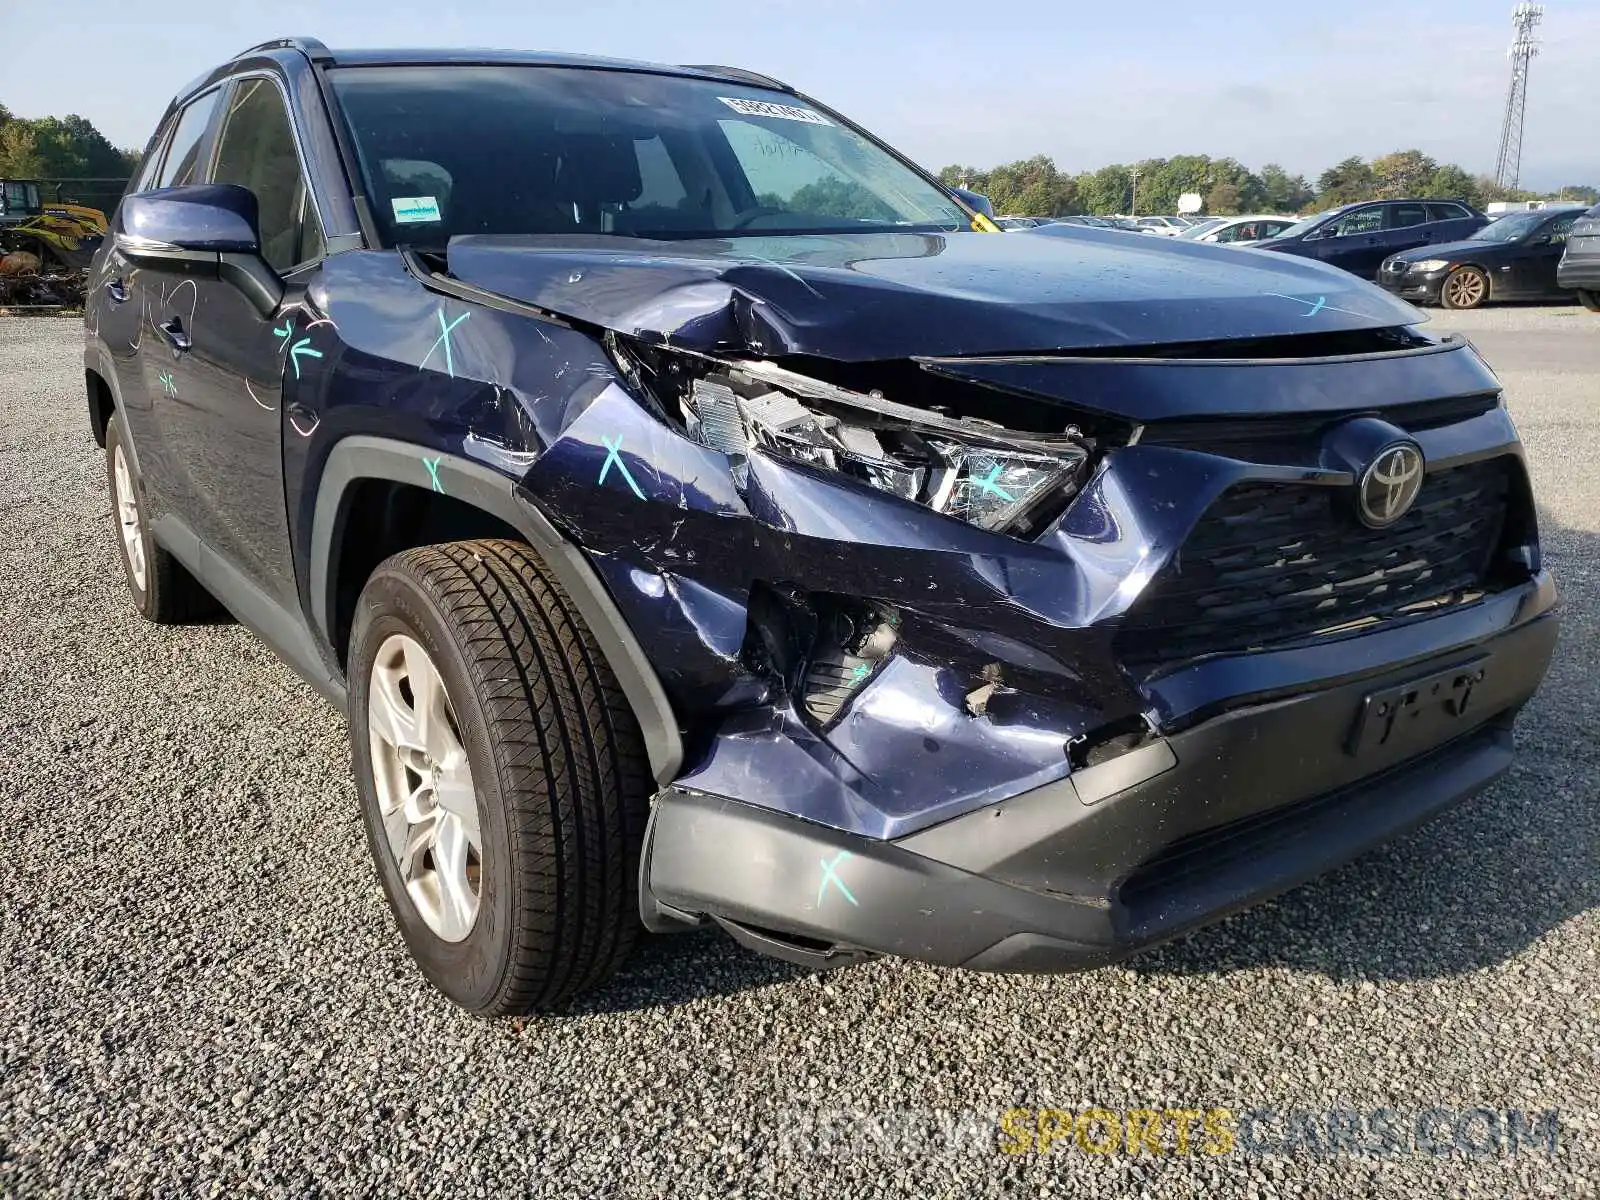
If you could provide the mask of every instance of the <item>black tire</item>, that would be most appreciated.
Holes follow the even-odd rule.
[[[1488,276],[1477,267],[1464,266],[1455,269],[1447,276],[1440,289],[1440,304],[1447,309],[1467,310],[1479,307],[1490,298],[1490,284]]]
[[[1578,290],[1577,296],[1581,304],[1591,312],[1600,312],[1600,291],[1584,290]]]
[[[490,1017],[554,1008],[610,976],[630,954],[640,930],[637,891],[640,846],[654,785],[637,722],[601,651],[568,596],[527,547],[504,540],[480,540],[409,549],[382,562],[362,589],[354,619],[349,660],[349,719],[354,773],[371,848],[386,896],[412,956],[430,981],[463,1009]],[[383,827],[368,722],[373,664],[387,638],[398,632],[422,645],[443,683],[476,791],[481,842],[476,916],[462,941],[445,941],[429,927],[407,893]]]
[[[125,578],[135,607],[145,619],[155,624],[172,625],[214,622],[225,615],[220,605],[171,554],[154,542],[146,517],[143,489],[131,456],[125,451],[126,436],[119,416],[114,415],[106,430],[106,462],[108,489],[112,502],[112,521]],[[116,472],[118,453],[123,454],[137,514],[137,536],[143,551],[143,581],[137,577],[123,533]]]

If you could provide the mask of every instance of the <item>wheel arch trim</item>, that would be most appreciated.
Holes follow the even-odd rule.
[[[317,489],[309,551],[309,596],[313,626],[331,646],[333,642],[331,618],[336,580],[334,550],[342,534],[352,487],[366,479],[430,486],[436,476],[438,490],[503,522],[523,536],[564,587],[593,634],[640,724],[653,775],[662,786],[676,778],[685,756],[676,716],[657,674],[597,573],[579,549],[559,532],[538,508],[518,493],[510,478],[477,462],[415,444],[371,435],[352,435],[339,440],[329,453]]]

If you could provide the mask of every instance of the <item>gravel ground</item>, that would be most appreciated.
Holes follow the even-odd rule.
[[[462,1016],[425,987],[405,957],[370,870],[351,786],[343,721],[239,627],[156,629],[135,618],[117,565],[102,463],[86,432],[76,321],[0,319],[0,1194],[571,1194],[588,1196],[1117,1194],[1145,1196],[1600,1195],[1599,864],[1596,853],[1600,653],[1600,320],[1565,310],[1510,309],[1435,318],[1469,333],[1500,370],[1528,443],[1567,614],[1558,664],[1520,727],[1521,758],[1508,780],[1445,820],[1282,899],[1119,968],[1053,978],[983,977],[886,961],[822,977],[760,959],[713,935],[652,941],[615,985],[556,1018],[491,1024]],[[1007,1107],[1312,1110],[1425,1109],[1561,1110],[1559,1151],[1427,1154],[1089,1155],[1067,1141],[1048,1156],[999,1154],[993,1121]],[[839,1115],[910,1111],[918,1122],[867,1127]],[[964,1113],[977,1136],[935,1136]]]

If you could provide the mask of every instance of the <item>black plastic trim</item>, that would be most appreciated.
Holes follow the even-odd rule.
[[[346,700],[345,685],[328,671],[312,632],[299,613],[278,603],[207,545],[180,518],[168,514],[152,522],[151,533],[156,542],[175,557],[211,595],[332,704],[343,712]]]
[[[482,465],[454,455],[437,454],[437,476],[444,493],[495,517],[519,532],[556,575],[592,631],[639,721],[654,776],[662,785],[676,777],[684,758],[681,734],[671,704],[649,660],[600,579],[578,548],[562,536],[538,508],[515,488],[510,479]],[[378,479],[421,486],[432,479],[420,465],[424,457],[434,463],[436,455],[427,448],[392,439],[357,434],[339,441],[330,453],[319,481],[313,519],[309,568],[311,616],[314,629],[330,641],[336,574],[332,569],[332,550],[342,532],[350,487],[361,479]]]

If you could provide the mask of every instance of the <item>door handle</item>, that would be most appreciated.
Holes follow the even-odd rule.
[[[105,284],[105,291],[112,301],[117,304],[125,303],[128,298],[128,294],[124,280],[118,277],[110,280]]]
[[[184,331],[180,320],[175,317],[167,322],[158,325],[159,332],[176,353],[184,353],[192,348],[192,338]]]

